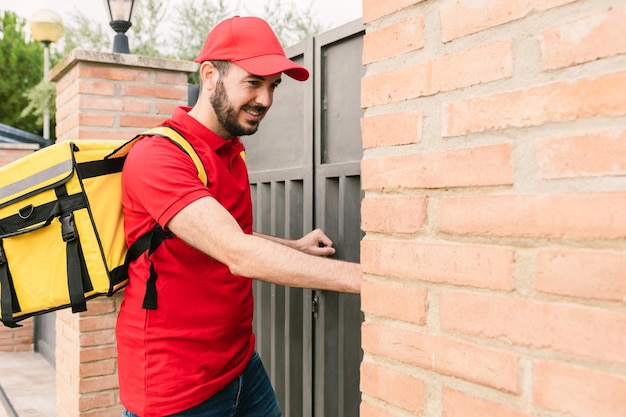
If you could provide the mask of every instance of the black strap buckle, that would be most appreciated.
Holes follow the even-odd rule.
[[[59,221],[60,220],[62,228],[62,237],[65,242],[69,242],[74,240],[78,237],[75,225],[73,213],[69,213],[60,217]]]

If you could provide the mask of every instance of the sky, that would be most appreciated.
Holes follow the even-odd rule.
[[[50,9],[55,11],[65,20],[69,20],[69,17],[79,11],[85,15],[101,23],[109,25],[103,0],[0,0],[0,10],[9,10],[24,18],[29,19],[37,11],[43,9]],[[362,0],[282,0],[284,4],[294,3],[299,10],[305,10],[308,5],[312,3],[312,12],[324,26],[330,29],[334,28],[362,17]],[[257,0],[255,1],[241,1],[240,3],[245,4],[246,10],[262,12],[266,0]],[[181,0],[164,0],[172,7],[177,3],[181,3]],[[243,8],[238,12],[242,15],[248,15]]]

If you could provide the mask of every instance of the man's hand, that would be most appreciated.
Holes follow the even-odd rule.
[[[294,241],[295,248],[300,251],[315,256],[331,256],[337,251],[332,247],[333,243],[332,240],[327,236],[324,233],[321,229],[315,229],[296,241]]]

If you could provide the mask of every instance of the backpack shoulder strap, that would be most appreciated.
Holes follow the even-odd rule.
[[[151,255],[163,241],[174,235],[170,232],[165,232],[159,225],[139,238],[128,250],[124,264],[112,271],[112,281],[115,286],[127,279],[129,265],[146,251]],[[121,153],[127,153],[132,143],[144,136],[159,136],[168,139],[178,146],[181,150],[190,156],[196,166],[198,172],[198,176],[205,186],[208,185],[208,179],[206,171],[202,162],[199,156],[191,144],[177,131],[170,127],[162,126],[152,128],[141,133],[118,149],[111,154],[110,157]],[[156,283],[157,275],[151,260],[150,262],[150,274],[142,307],[146,309],[157,309],[157,300]]]
[[[196,166],[200,180],[206,185],[208,184],[208,178],[203,164],[199,156],[193,147],[179,132],[172,128],[167,126],[158,126],[145,131],[139,134],[138,137],[145,136],[159,136],[168,139],[178,146],[182,150],[190,156]]]

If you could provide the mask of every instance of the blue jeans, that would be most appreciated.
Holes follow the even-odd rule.
[[[202,403],[185,411],[172,415],[178,417],[283,417],[268,376],[257,352],[254,352],[253,356],[243,373],[223,389]],[[125,409],[121,417],[140,417],[126,410]]]

